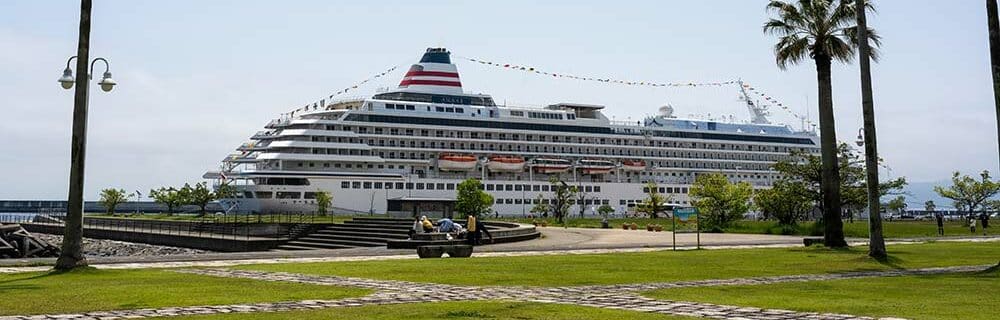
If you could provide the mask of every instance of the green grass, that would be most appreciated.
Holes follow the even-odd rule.
[[[478,302],[449,302],[389,305],[337,308],[317,310],[273,313],[207,315],[170,318],[175,319],[296,319],[304,320],[319,319],[408,319],[412,320],[423,319],[495,319],[499,320],[506,319],[594,320],[612,319],[623,320],[667,319],[696,319],[684,317],[654,314],[632,311],[614,310],[568,305],[517,302],[476,301]]]
[[[995,264],[1000,256],[1000,243],[933,243],[889,246],[890,262],[879,262],[867,257],[865,247],[837,250],[818,247],[802,248],[671,251],[590,255],[561,255],[477,258],[467,259],[435,259],[260,265],[238,267],[244,269],[291,272],[321,275],[333,275],[465,285],[511,285],[546,286],[611,284],[730,278],[795,274],[802,274],[962,265]]]
[[[564,224],[557,223],[555,218],[501,218],[498,220],[528,224],[545,222],[548,227],[558,227],[587,228],[601,228],[601,218],[568,218],[564,219]],[[609,220],[609,227],[616,229],[621,229],[623,224],[629,224],[633,223],[637,224],[639,229],[644,229],[647,224],[658,224],[663,226],[665,230],[670,230],[671,226],[671,222],[669,218],[652,219],[650,218],[615,218]],[[693,223],[686,223],[678,221],[677,226],[677,230],[695,230],[697,226]]]
[[[937,275],[822,281],[746,286],[729,286],[671,289],[653,291],[645,295],[659,299],[706,302],[710,303],[784,309],[811,312],[840,313],[877,317],[901,317],[915,319],[997,319],[997,307],[1000,303],[1000,272]]]
[[[25,273],[0,275],[0,297],[0,316],[49,313],[74,313],[91,311],[201,305],[210,305],[286,301],[310,299],[334,299],[367,295],[370,290],[327,286],[311,285],[192,275],[160,270],[100,270],[87,268],[64,273]]]
[[[884,237],[889,238],[910,238],[937,237],[937,227],[935,221],[895,221],[891,222],[885,221],[884,226]],[[740,221],[733,226],[724,230],[728,233],[769,234],[782,234],[780,225],[773,221]],[[853,223],[844,221],[844,232],[846,237],[868,238],[868,222],[863,220],[857,220]],[[954,221],[945,222],[945,236],[969,236],[982,235],[981,228],[977,234],[972,234],[962,222]],[[803,222],[794,228],[794,235],[811,236],[822,235],[821,230],[817,230],[813,222]]]

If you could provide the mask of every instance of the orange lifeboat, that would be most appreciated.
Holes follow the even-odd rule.
[[[489,161],[486,165],[491,172],[519,172],[523,171],[526,163],[524,157],[512,156],[495,155],[489,157]]]
[[[609,173],[614,169],[615,165],[613,162],[606,160],[602,160],[584,159],[578,161],[577,168],[584,174],[592,175],[601,174],[605,174]]]
[[[439,155],[437,163],[439,170],[446,171],[469,171],[475,169],[477,163],[477,159],[474,155],[464,154],[456,154],[447,153]]]
[[[572,163],[569,160],[556,158],[537,158],[532,161],[532,168],[535,172],[548,174],[553,173],[562,173],[568,171],[572,167]]]
[[[646,169],[646,164],[644,161],[638,160],[625,160],[623,161],[622,162],[622,169],[626,171],[642,171]]]

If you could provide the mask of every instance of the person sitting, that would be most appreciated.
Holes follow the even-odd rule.
[[[416,218],[411,228],[408,232],[408,235],[410,239],[412,239],[414,235],[414,234],[423,232],[423,230],[420,218]]]
[[[448,233],[453,232],[455,229],[455,225],[456,225],[451,219],[447,218],[444,218],[437,221],[438,226],[438,230],[439,232]]]
[[[421,223],[423,230],[425,233],[429,233],[434,232],[434,225],[429,220],[426,216],[422,216],[421,219]]]

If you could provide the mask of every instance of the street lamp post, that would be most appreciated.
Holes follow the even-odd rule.
[[[98,60],[104,62],[106,68],[102,79],[99,83],[103,91],[110,92],[116,84],[109,71],[110,67],[106,59],[98,58],[93,61],[88,70],[89,54],[89,43],[91,24],[92,0],[82,0],[77,55],[70,58],[59,82],[64,89],[69,89],[76,85],[74,99],[73,119],[71,149],[71,163],[67,211],[65,219],[65,231],[60,255],[54,267],[58,270],[67,270],[87,265],[87,261],[82,252],[83,212],[84,165],[85,161],[88,92],[93,66]],[[79,72],[74,76],[69,64],[76,58],[76,68]]]

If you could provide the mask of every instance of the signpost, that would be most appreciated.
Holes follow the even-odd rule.
[[[693,214],[695,217],[697,237],[696,244],[698,249],[700,249],[700,219],[698,211],[696,208],[691,207],[689,208],[679,208],[673,210],[672,224],[673,242],[673,250],[676,250],[676,219],[681,219],[681,221],[688,221]]]

